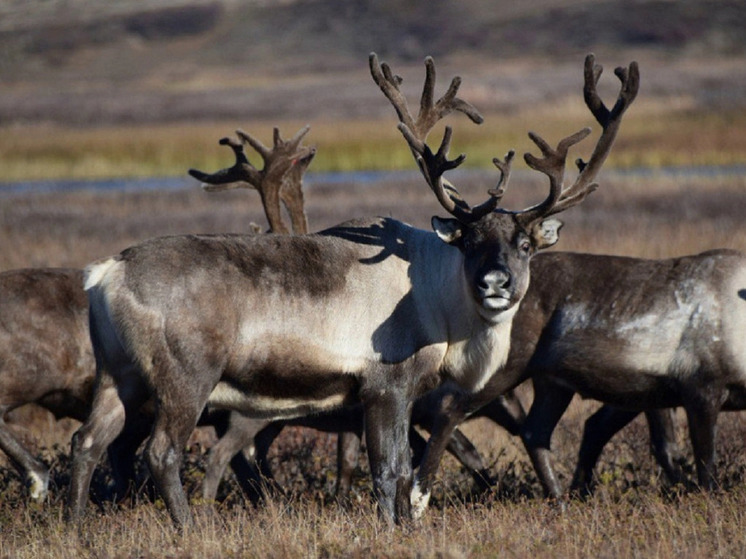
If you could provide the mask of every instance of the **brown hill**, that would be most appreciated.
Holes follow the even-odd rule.
[[[178,120],[187,118],[308,117],[309,113],[352,116],[367,113],[364,93],[352,85],[364,80],[366,55],[373,50],[391,62],[418,64],[426,53],[462,72],[488,71],[493,82],[501,79],[498,63],[527,59],[544,64],[578,63],[586,51],[615,55],[611,63],[626,63],[627,52],[656,58],[663,68],[692,59],[701,65],[699,71],[681,77],[689,88],[701,88],[712,82],[727,102],[741,102],[742,77],[727,64],[716,77],[709,61],[746,56],[746,4],[740,0],[537,0],[517,3],[510,0],[410,0],[405,3],[393,0],[174,0],[106,2],[102,0],[12,0],[0,3],[0,71],[5,86],[0,94],[0,122],[54,120],[80,124],[125,121]],[[735,77],[733,90],[725,83]]]

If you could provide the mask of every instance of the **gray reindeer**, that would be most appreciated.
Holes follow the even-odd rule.
[[[57,419],[68,417],[83,422],[90,412],[95,374],[95,364],[88,327],[88,301],[83,286],[83,270],[63,268],[31,268],[0,272],[0,447],[26,481],[31,499],[42,501],[48,493],[49,469],[40,459],[34,456],[8,428],[5,419],[7,413],[23,405],[34,403],[52,412]],[[250,165],[244,155],[241,160],[242,145],[227,139],[220,141],[234,148],[238,162],[231,170],[232,183],[222,188],[232,188],[242,185],[236,181],[246,180],[259,192],[263,200],[286,200],[294,229],[305,232],[306,224],[302,195],[302,177],[315,153],[315,149],[301,146],[301,141],[309,130],[305,126],[290,141],[284,141],[275,128],[273,145],[270,149],[245,132],[238,131],[240,139],[258,149],[265,166],[259,170]],[[133,455],[138,446],[148,434],[151,421],[144,418],[130,423],[131,428],[110,447],[109,451],[115,485],[114,494],[118,499],[124,496],[134,475]],[[271,230],[273,226],[269,211],[267,215]],[[213,178],[199,177],[207,182]]]
[[[178,474],[184,444],[205,405],[224,407],[268,418],[290,418],[358,402],[363,404],[367,447],[379,509],[386,519],[399,522],[409,518],[412,477],[408,440],[411,406],[416,397],[448,380],[466,392],[479,391],[507,359],[512,319],[527,288],[530,256],[558,240],[558,221],[548,217],[579,203],[597,186],[592,182],[612,144],[609,134],[603,135],[592,158],[573,186],[563,190],[562,179],[567,150],[590,133],[588,128],[563,140],[555,152],[536,134],[531,135],[546,157],[531,159],[534,168],[549,176],[550,194],[544,201],[523,211],[497,211],[513,154],[496,163],[502,179],[486,201],[472,208],[442,176],[464,159],[448,160],[451,132],[448,127],[436,154],[404,124],[399,127],[416,157],[426,181],[451,219],[432,218],[433,232],[419,230],[390,218],[351,221],[314,235],[193,235],[152,239],[87,267],[86,286],[91,304],[91,331],[98,376],[92,412],[73,440],[73,466],[68,515],[79,519],[86,503],[90,479],[98,459],[123,428],[127,412],[150,398],[156,405],[156,421],[146,451],[150,471],[174,521],[182,526],[191,522],[191,512]],[[458,82],[445,94],[455,99]]]

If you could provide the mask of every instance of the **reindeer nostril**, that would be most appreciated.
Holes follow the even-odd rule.
[[[497,289],[509,288],[511,281],[511,276],[507,271],[501,270],[494,270],[481,278],[477,283],[478,288],[484,292],[489,293]]]
[[[490,275],[492,283],[496,287],[504,288],[509,286],[511,281],[511,275],[508,270],[503,267],[499,267],[492,271]]]

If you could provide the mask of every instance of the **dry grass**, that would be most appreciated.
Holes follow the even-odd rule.
[[[662,491],[658,471],[648,451],[646,425],[638,419],[608,445],[599,468],[600,489],[590,501],[572,503],[564,514],[540,498],[539,486],[519,443],[483,419],[465,425],[465,430],[486,457],[501,484],[485,495],[474,494],[472,484],[452,458],[445,459],[429,515],[416,529],[388,530],[376,520],[365,462],[357,473],[352,505],[344,507],[332,501],[335,436],[297,429],[280,438],[272,449],[273,468],[289,495],[274,497],[258,510],[246,506],[234,480],[228,479],[221,489],[222,504],[212,507],[195,503],[196,526],[182,535],[174,530],[160,502],[142,501],[118,510],[93,508],[79,533],[62,521],[62,502],[67,481],[66,429],[59,432],[60,446],[43,454],[53,467],[54,485],[50,502],[41,507],[26,503],[18,476],[10,469],[0,469],[0,557],[36,558],[99,557],[454,557],[506,555],[516,557],[730,557],[740,555],[746,546],[743,524],[746,507],[744,417],[739,412],[722,416],[718,441],[719,468],[724,490],[711,495]],[[244,191],[207,195],[196,188],[178,191],[130,192],[73,191],[54,194],[0,195],[0,269],[53,265],[81,266],[149,236],[175,233],[247,230],[249,220],[264,223],[257,195]],[[689,253],[716,247],[746,248],[744,177],[709,179],[606,173],[600,191],[566,216],[559,248],[658,257]],[[373,184],[312,184],[307,193],[309,220],[316,229],[356,215],[390,214],[425,228],[432,213],[439,213],[431,195],[416,177]],[[583,422],[597,404],[576,400],[556,430],[553,442],[559,476],[566,484],[571,475]],[[528,205],[541,196],[547,186],[527,172],[518,172],[506,203],[512,207]],[[470,201],[478,198],[490,182],[482,172],[468,172],[453,178]],[[192,493],[198,487],[204,454],[195,446],[183,473]],[[679,433],[683,448],[688,449],[681,415]],[[104,473],[93,484],[106,485]]]

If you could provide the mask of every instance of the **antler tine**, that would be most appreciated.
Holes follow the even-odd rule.
[[[291,139],[287,141],[287,145],[288,151],[292,152],[297,150],[301,143],[303,139],[307,134],[310,130],[310,125],[306,125],[300,129]]]
[[[273,128],[273,146],[270,150],[260,141],[242,130],[235,130],[241,142],[228,138],[221,139],[219,144],[231,146],[236,157],[236,162],[233,166],[210,175],[194,169],[189,170],[190,175],[210,185],[202,185],[208,191],[216,191],[244,187],[253,187],[259,192],[271,232],[282,233],[288,232],[288,228],[283,222],[280,206],[280,200],[284,203],[290,215],[293,231],[297,233],[306,233],[308,229],[304,208],[302,190],[302,176],[316,153],[315,148],[301,146],[301,142],[310,129],[308,125],[300,129],[289,141],[283,140],[278,127]],[[261,156],[265,163],[260,171],[250,164],[244,150],[244,144],[251,145]]]
[[[585,60],[584,83],[584,98],[587,106],[603,129],[600,137],[588,162],[578,161],[579,173],[573,185],[567,189],[567,193],[552,213],[557,213],[572,206],[581,201],[592,191],[599,187],[594,181],[610,152],[620,126],[623,115],[635,99],[639,90],[640,80],[638,63],[632,61],[628,68],[617,67],[614,72],[621,83],[619,94],[614,106],[609,110],[597,92],[597,84],[602,72],[602,66],[595,64],[595,55],[589,54]],[[586,190],[590,191],[583,194]]]
[[[241,129],[237,129],[236,133],[243,142],[251,146],[254,150],[258,152],[265,161],[271,156],[271,150],[268,148],[260,141]],[[279,138],[279,130],[276,127],[272,135]]]
[[[473,105],[457,97],[462,81],[459,76],[455,76],[452,80],[447,91],[437,102],[433,103],[435,76],[434,60],[430,57],[426,57],[426,80],[421,101],[418,122],[428,133],[438,121],[453,111],[460,111],[476,124],[481,124],[484,120],[482,116]]]
[[[636,61],[631,62],[628,68],[618,67],[613,71],[621,83],[620,93],[614,106],[610,111],[606,106],[597,91],[597,85],[603,70],[603,66],[595,64],[595,57],[592,53],[586,56],[584,70],[584,97],[586,104],[600,125],[605,129],[613,122],[618,121],[622,114],[634,100],[639,90],[640,79],[639,74],[639,67]]]
[[[549,178],[550,190],[548,197],[542,202],[532,207],[516,213],[519,221],[527,226],[537,220],[550,214],[555,206],[569,193],[563,192],[564,172],[569,148],[586,138],[591,132],[590,128],[584,128],[574,134],[562,139],[558,144],[556,149],[552,149],[550,145],[536,133],[529,131],[529,137],[539,148],[544,158],[539,158],[529,153],[524,154],[524,160],[531,168],[544,174]]]
[[[453,130],[448,126],[445,128],[444,135],[437,153],[433,153],[427,144],[421,140],[404,124],[400,123],[398,127],[415,155],[416,160],[426,181],[436,196],[443,208],[463,223],[468,223],[476,221],[496,208],[504,192],[504,186],[510,173],[510,166],[513,156],[512,151],[507,154],[505,162],[496,163],[501,170],[501,178],[496,188],[489,191],[490,197],[487,201],[473,208],[466,203],[456,189],[448,181],[443,178],[444,173],[457,167],[465,160],[466,155],[462,154],[452,160],[447,159]]]
[[[245,153],[243,144],[228,137],[225,137],[219,140],[219,145],[227,145],[233,150],[236,160],[232,167],[226,168],[210,174],[192,168],[187,171],[190,175],[203,183],[202,187],[209,192],[219,191],[237,188],[256,187],[260,180],[260,173],[249,161]]]
[[[278,126],[273,128],[273,152],[277,152],[280,151],[284,153],[290,153],[296,151],[302,140],[311,128],[308,124],[299,130],[291,139],[286,141],[282,139]]]
[[[425,59],[426,74],[420,101],[420,107],[418,115],[418,120],[419,122],[419,117],[431,111],[434,105],[434,94],[436,75],[434,60],[431,56],[427,56]],[[458,79],[460,83],[460,78],[455,77],[454,81]],[[449,90],[453,88],[453,82],[452,84]],[[431,125],[428,131],[433,127]],[[421,136],[424,141],[425,137]]]
[[[515,150],[510,150],[506,155],[505,159],[501,161],[498,157],[493,158],[493,164],[500,170],[501,174],[499,181],[495,188],[487,191],[493,197],[498,198],[498,202],[503,196],[510,177],[512,162],[515,154]]]
[[[619,67],[614,70],[621,83],[620,91],[615,104],[611,110],[607,108],[597,91],[597,85],[603,70],[602,66],[595,64],[595,56],[590,54],[585,57],[584,70],[584,87],[583,94],[586,105],[603,129],[591,156],[587,163],[580,159],[575,160],[580,171],[574,183],[560,193],[553,204],[548,201],[556,195],[550,194],[550,198],[520,217],[526,223],[532,218],[537,219],[561,212],[579,203],[599,187],[594,180],[610,152],[622,120],[623,115],[635,99],[639,90],[640,79],[638,63],[632,61],[628,68]],[[527,155],[527,162],[531,166]]]
[[[371,75],[376,83],[393,106],[397,113],[399,120],[412,130],[416,129],[414,120],[409,110],[406,99],[400,91],[399,86],[402,82],[401,77],[393,74],[387,63],[380,64],[378,58],[374,52],[369,55],[369,64]]]
[[[483,118],[477,109],[469,103],[457,97],[458,90],[461,84],[461,78],[457,76],[453,78],[447,92],[434,103],[435,73],[434,60],[429,56],[425,58],[426,75],[420,102],[420,108],[416,120],[411,113],[406,100],[399,88],[402,81],[401,77],[393,74],[386,63],[380,64],[375,53],[370,53],[369,60],[371,75],[394,107],[401,122],[423,141],[437,122],[452,112],[457,111],[466,114],[469,119],[478,124],[483,123]]]

